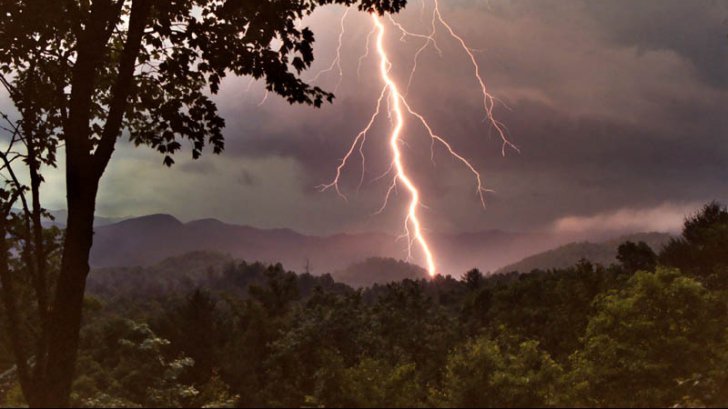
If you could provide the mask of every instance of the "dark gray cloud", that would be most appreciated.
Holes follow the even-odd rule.
[[[250,187],[251,186],[255,186],[258,182],[257,178],[253,175],[253,173],[246,169],[243,169],[240,174],[238,181],[241,185]]]
[[[593,1],[588,4],[589,11],[595,16],[595,20],[601,24],[606,35],[620,44],[637,46],[642,50],[658,50],[665,49],[674,51],[685,57],[695,66],[700,78],[712,85],[723,87],[728,86],[728,76],[725,71],[728,64],[728,3],[720,0],[696,0],[692,1],[670,0],[643,0],[639,1],[617,0],[608,2],[602,1]]]
[[[413,105],[430,119],[432,126],[478,167],[491,190],[486,211],[481,210],[468,172],[436,148],[434,166],[430,160],[430,142],[415,124],[408,124],[406,154],[427,204],[428,229],[461,231],[491,228],[530,230],[548,228],[558,220],[576,220],[593,229],[602,220],[633,220],[642,216],[641,209],[658,209],[649,217],[662,223],[662,216],[710,199],[728,199],[728,121],[724,112],[728,102],[727,3],[723,1],[679,0],[609,1],[541,0],[481,1],[441,1],[444,13],[477,51],[477,56],[493,94],[502,102],[495,111],[522,152],[500,156],[500,143],[486,126],[471,68],[457,44],[441,36],[442,57],[430,50],[423,54],[409,98]],[[352,14],[347,21],[343,60],[344,76],[334,104],[319,110],[289,105],[272,95],[259,107],[263,95],[260,84],[253,84],[248,93],[248,79],[228,79],[218,100],[227,121],[227,149],[222,157],[206,157],[194,163],[185,159],[172,170],[158,170],[159,158],[148,153],[118,154],[106,181],[99,209],[122,214],[166,211],[187,218],[214,217],[266,227],[285,226],[316,233],[346,230],[393,230],[403,203],[395,201],[390,211],[373,218],[388,182],[373,180],[387,169],[385,116],[371,132],[366,146],[367,162],[364,184],[357,195],[361,166],[357,157],[346,171],[342,185],[350,197],[347,204],[331,192],[321,193],[314,187],[329,180],[355,134],[366,122],[381,88],[371,58],[364,61],[359,79],[356,66],[370,28],[366,16]],[[318,35],[317,68],[326,67],[333,57],[341,8],[324,8],[310,21]],[[393,74],[405,81],[418,41],[393,36],[388,43],[394,64]],[[415,1],[399,18],[411,30],[426,31],[428,24],[420,19],[420,3]],[[338,80],[336,72],[323,76],[321,84],[333,89]],[[126,182],[139,172],[148,172],[132,186]]]

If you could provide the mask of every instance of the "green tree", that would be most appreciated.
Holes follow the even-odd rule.
[[[484,323],[486,331],[503,326],[523,338],[539,341],[540,347],[547,351],[554,359],[563,364],[574,351],[580,347],[579,339],[587,325],[592,310],[591,306],[595,296],[616,286],[615,272],[582,260],[575,266],[565,269],[544,272],[536,271],[526,274],[522,274],[508,282],[498,284],[491,289],[486,287],[482,291],[483,296],[475,300],[481,305],[476,304],[470,313],[477,314],[469,319]],[[484,317],[476,315],[485,313]]]
[[[225,358],[221,365],[221,375],[239,397],[237,404],[244,407],[257,407],[268,404],[272,400],[279,402],[291,402],[291,393],[282,393],[291,379],[295,379],[300,373],[289,371],[282,362],[289,362],[289,353],[297,353],[293,349],[282,347],[280,341],[291,328],[291,316],[295,310],[295,303],[299,298],[298,279],[295,274],[284,270],[280,264],[264,268],[260,265],[249,266],[243,263],[238,267],[244,275],[252,274],[258,276],[264,285],[249,285],[248,292],[249,298],[242,302],[231,297],[225,297],[233,316],[231,334],[222,353]],[[235,282],[242,278],[232,271],[228,271],[224,279],[227,282]],[[271,357],[280,349],[287,351],[279,354],[278,361]],[[290,340],[295,343],[306,341],[291,335]],[[303,401],[299,399],[295,401],[300,405]]]
[[[170,341],[169,349],[171,353],[188,356],[194,361],[194,365],[183,374],[180,379],[197,386],[204,384],[210,380],[214,372],[219,369],[215,364],[221,360],[216,356],[226,341],[226,333],[223,323],[224,314],[222,310],[217,308],[217,301],[209,294],[199,289],[190,294],[183,302],[174,304],[158,321],[155,327],[160,336]]]
[[[418,380],[416,366],[412,364],[401,364],[393,365],[385,361],[371,358],[364,358],[355,365],[340,371],[339,376],[340,390],[340,396],[327,405],[327,401],[317,397],[316,402],[333,407],[375,407],[379,408],[392,407],[408,408],[406,407],[426,407],[426,394]]]
[[[350,296],[338,296],[317,291],[312,298],[294,312],[286,329],[271,345],[270,357],[267,363],[268,377],[265,388],[266,394],[274,405],[292,407],[313,404],[312,398],[318,403],[328,406],[340,406],[350,404],[348,400],[342,402],[341,380],[343,369],[353,365],[362,356],[375,350],[368,330],[367,319],[368,315],[357,293]]]
[[[265,286],[251,285],[248,290],[251,298],[257,301],[267,310],[270,315],[277,316],[285,315],[293,302],[299,299],[299,292],[296,273],[285,271],[280,263],[269,267],[265,270],[264,275],[267,281]]]
[[[267,360],[270,355],[271,344],[275,341],[282,329],[281,317],[271,317],[260,304],[249,300],[243,303],[235,302],[229,299],[230,307],[234,316],[230,339],[219,356],[225,357],[220,363],[222,379],[229,385],[232,392],[239,396],[237,403],[238,407],[260,407],[266,405],[263,389],[267,386]]]
[[[27,400],[34,406],[67,406],[75,362],[86,278],[89,270],[88,259],[93,240],[93,223],[98,186],[123,130],[136,145],[149,145],[163,154],[165,165],[173,164],[171,155],[180,150],[184,139],[191,141],[193,158],[199,157],[208,143],[216,153],[224,148],[222,132],[224,122],[210,96],[218,91],[222,78],[229,74],[248,75],[265,80],[267,89],[282,96],[289,102],[318,105],[333,98],[332,94],[303,82],[298,75],[313,62],[313,33],[307,28],[299,28],[295,21],[312,12],[317,6],[336,3],[379,12],[396,11],[405,4],[405,0],[222,1],[204,0],[104,0],[82,1],[8,0],[0,3],[0,71],[3,84],[24,117],[24,124],[44,127],[40,135],[45,146],[56,146],[59,140],[64,142],[68,217],[66,235],[58,284],[41,313],[48,315],[43,345],[36,359],[43,360],[37,374],[22,377]]]
[[[96,343],[86,352],[96,356],[96,365],[84,359],[85,363],[83,372],[76,381],[74,387],[74,405],[89,407],[179,407],[195,398],[200,392],[191,385],[183,384],[179,379],[186,369],[194,365],[194,361],[187,356],[169,357],[163,351],[169,345],[169,341],[159,337],[146,325],[127,320],[113,320],[102,328],[98,338],[86,339],[86,342]]]
[[[503,336],[496,340],[485,337],[476,338],[449,355],[443,387],[435,398],[448,407],[541,407],[557,404],[560,387],[559,381],[562,375],[562,369],[547,353],[540,349],[537,341],[528,341],[520,342],[511,337]]]
[[[373,335],[376,339],[378,352],[377,357],[389,361],[392,365],[403,364],[414,364],[418,372],[418,379],[424,389],[427,384],[434,384],[440,381],[441,373],[447,358],[447,354],[460,340],[458,321],[449,315],[449,311],[442,307],[427,291],[428,282],[424,280],[419,281],[405,280],[401,282],[388,284],[385,291],[371,308]],[[436,278],[432,285],[437,285],[438,280]]]
[[[583,349],[572,356],[573,371],[571,375],[582,404],[602,406],[671,406],[679,402],[683,396],[690,395],[691,384],[687,380],[711,367],[726,327],[726,306],[694,279],[684,276],[677,270],[658,267],[656,273],[638,272],[629,280],[626,288],[609,292],[595,300],[597,311],[588,323]]]

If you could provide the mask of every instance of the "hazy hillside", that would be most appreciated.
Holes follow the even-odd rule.
[[[516,263],[500,268],[495,272],[500,273],[515,271],[529,272],[535,269],[560,269],[573,265],[583,258],[592,262],[607,266],[618,261],[616,259],[618,246],[625,241],[644,241],[654,250],[658,252],[671,236],[665,233],[639,233],[620,237],[607,241],[597,243],[585,242],[570,243],[551,250],[530,256]]]
[[[94,268],[151,265],[169,257],[178,256],[193,251],[212,251],[227,254],[239,259],[269,263],[281,262],[288,268],[298,271],[305,271],[307,266],[312,273],[320,274],[344,270],[352,264],[362,262],[371,257],[406,259],[406,243],[392,235],[379,233],[341,234],[326,236],[304,235],[288,229],[262,229],[225,223],[214,219],[206,219],[184,223],[169,215],[159,214],[124,220],[120,222],[104,225],[97,225],[90,263]],[[432,235],[431,240],[439,252],[438,257],[443,274],[459,275],[470,268],[477,267],[484,271],[490,271],[534,253],[545,250],[570,240],[563,238],[558,243],[552,236],[541,234],[512,233],[495,230],[471,233]]]
[[[306,236],[287,229],[261,229],[224,223],[213,219],[207,219],[184,223],[169,215],[150,215],[96,228],[94,245],[91,256],[91,266],[99,267],[141,266],[153,264],[172,256],[177,256],[193,251],[211,251],[228,254],[239,259],[269,263],[281,262],[288,268],[303,272],[307,262],[316,273],[323,273],[343,268],[354,262],[373,255],[394,256],[396,252],[392,237],[381,234],[339,235],[324,237]]]
[[[123,267],[95,269],[90,273],[87,285],[88,293],[113,304],[118,300],[136,300],[144,304],[176,294],[186,294],[201,289],[245,297],[251,285],[265,286],[268,280],[267,272],[293,274],[279,264],[248,263],[220,253],[196,251],[170,258],[149,266]],[[299,290],[302,296],[310,296],[317,286],[324,290],[337,292],[352,291],[349,287],[337,282],[329,275],[315,276],[310,274],[302,273],[298,274]]]
[[[53,225],[61,227],[65,227],[66,222],[68,214],[66,210],[54,210],[49,212],[54,219],[45,221],[44,224]],[[94,219],[94,226],[102,226],[117,223],[126,219],[128,219],[124,217],[107,217],[96,215]]]
[[[178,256],[168,258],[160,262],[147,266],[98,268],[91,272],[87,285],[89,293],[104,298],[129,297],[157,297],[173,293],[185,293],[201,287],[209,289],[224,279],[228,269],[243,264],[247,265],[259,275],[267,268],[267,264],[245,262],[220,253],[200,251],[195,251]],[[389,258],[370,258],[362,262],[355,263],[331,274],[331,279],[355,288],[361,288],[408,279],[421,279],[427,276],[426,271],[420,267],[403,261]],[[244,287],[251,283],[262,284],[260,277],[248,278],[249,283],[236,284]]]
[[[89,291],[93,294],[110,297],[120,294],[131,294],[135,292],[160,295],[168,293],[189,291],[197,287],[209,285],[210,280],[217,280],[223,273],[226,266],[241,262],[228,253],[206,250],[190,251],[158,261],[148,261],[171,250],[168,243],[183,243],[187,246],[205,247],[205,242],[216,243],[222,248],[235,249],[224,242],[229,236],[224,233],[225,228],[204,232],[205,226],[210,227],[222,223],[210,220],[194,222],[186,225],[169,216],[158,215],[134,220],[116,227],[113,234],[120,234],[116,229],[128,229],[142,239],[138,241],[120,242],[115,235],[106,244],[118,243],[125,244],[127,249],[146,243],[145,259],[141,257],[129,258],[139,263],[100,268],[95,268],[89,279]],[[529,272],[535,269],[558,269],[570,267],[583,258],[606,266],[616,261],[617,247],[625,241],[644,241],[657,251],[671,237],[666,233],[640,233],[598,243],[584,242],[571,243],[526,258],[495,271],[500,274],[513,271]],[[362,261],[356,261],[332,271],[331,276],[337,281],[358,288],[410,279],[426,278],[427,272],[419,266],[392,257],[369,257]],[[269,231],[227,225],[235,233],[248,238],[242,251],[267,253],[259,246],[276,244],[275,248],[281,251],[285,245],[313,246],[307,243],[307,237],[288,231]],[[199,241],[186,242],[185,236],[172,237],[176,234],[185,234],[190,225],[197,232],[203,231]],[[344,240],[337,245],[344,247],[346,242],[356,244],[357,235],[336,236]],[[287,270],[306,271],[302,268],[287,264],[285,255],[279,258]],[[318,238],[317,245],[330,246],[337,241]],[[250,264],[263,259],[252,256],[246,259]],[[490,236],[484,236],[473,242],[482,244]],[[318,262],[322,261],[322,253],[310,252],[318,255]],[[264,268],[267,263],[277,263],[264,260],[260,268]],[[120,257],[125,253],[116,253],[115,257]],[[112,258],[116,262],[123,263],[120,259]],[[261,242],[256,244],[254,237]]]
[[[392,235],[381,233],[338,234],[327,236],[305,235],[289,229],[263,229],[225,223],[215,219],[206,219],[183,223],[171,215],[157,214],[96,226],[94,242],[90,262],[93,268],[152,265],[170,257],[178,256],[194,251],[210,251],[229,255],[238,259],[268,263],[281,262],[287,268],[297,271],[309,271],[315,274],[343,272],[351,265],[373,257],[406,260],[406,243]],[[511,265],[525,258],[584,238],[546,233],[521,233],[491,230],[456,234],[432,234],[430,238],[438,256],[440,274],[458,276],[475,266],[484,272],[502,270],[501,266]],[[599,244],[577,243],[539,256],[533,260],[529,258],[518,268],[542,267],[564,267],[583,257],[599,262],[611,262],[617,245],[624,239]],[[640,236],[651,245],[660,245],[666,235],[657,233]]]
[[[220,276],[225,265],[234,262],[231,257],[218,253],[197,251],[166,259],[158,263],[148,266],[123,267],[94,269],[90,274],[87,284],[87,288],[90,294],[107,298],[122,297],[137,294],[141,296],[158,296],[175,292],[186,292],[206,284],[210,278]]]
[[[343,270],[332,273],[332,275],[336,280],[344,283],[356,288],[366,287],[376,283],[380,284],[404,280],[405,279],[418,279],[427,277],[426,270],[418,266],[399,260],[388,258],[373,257],[364,261],[353,264]]]

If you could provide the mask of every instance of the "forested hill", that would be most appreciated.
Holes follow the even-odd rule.
[[[123,220],[119,222],[96,226],[90,261],[93,268],[114,267],[151,266],[170,257],[180,256],[191,251],[211,251],[229,254],[238,259],[268,263],[280,262],[288,268],[298,271],[309,271],[319,274],[343,271],[353,264],[362,262],[371,257],[402,259],[407,256],[406,243],[393,235],[381,233],[354,233],[320,236],[303,234],[289,229],[262,229],[249,226],[231,224],[212,219],[183,222],[170,215],[159,214]],[[439,268],[445,273],[457,276],[475,266],[483,271],[491,271],[534,254],[575,240],[574,238],[547,233],[510,232],[495,230],[453,234],[431,234],[431,242],[438,250]]]
[[[619,245],[627,241],[638,242],[645,242],[654,252],[659,252],[670,239],[671,235],[664,233],[651,232],[653,233],[639,233],[625,236],[607,241],[594,243],[585,241],[571,243],[540,253],[527,257],[520,261],[498,269],[495,273],[502,273],[515,271],[522,272],[528,272],[535,270],[562,269],[574,265],[581,260],[587,260],[593,263],[608,266],[617,262],[617,254]]]
[[[87,288],[90,295],[107,301],[114,300],[133,300],[143,302],[189,293],[198,289],[246,297],[250,287],[264,285],[268,280],[266,274],[273,272],[285,275],[290,278],[296,277],[299,292],[309,296],[316,287],[329,291],[340,292],[353,291],[344,284],[337,283],[330,275],[315,276],[307,273],[297,274],[285,270],[283,265],[241,261],[220,253],[198,251],[167,259],[154,265],[143,267],[127,267],[98,269],[91,272],[87,281]]]
[[[155,298],[171,294],[188,292],[198,288],[228,289],[237,288],[236,292],[243,293],[250,284],[261,284],[264,280],[262,273],[270,266],[264,263],[235,260],[231,256],[215,252],[197,251],[170,258],[149,266],[123,267],[94,269],[89,277],[87,286],[91,294],[105,298]],[[426,271],[420,267],[403,261],[389,258],[371,258],[361,262],[355,263],[342,270],[319,276],[308,274],[301,274],[317,285],[331,287],[334,280],[355,288],[369,287],[378,284],[384,284],[409,279],[422,279],[427,277]],[[246,271],[233,279],[230,274],[236,269]]]
[[[406,279],[420,279],[427,278],[427,271],[422,267],[399,260],[388,258],[373,257],[361,262],[355,263],[344,269],[331,274],[336,280],[347,284],[355,288],[369,287],[375,284],[384,284],[399,281]]]
[[[564,269],[488,275],[472,269],[459,279],[448,276],[395,282],[356,290],[327,275],[296,274],[277,264],[246,263],[215,253],[191,253],[148,267],[94,270],[89,279],[72,404],[78,407],[701,407],[724,407],[728,402],[728,233],[728,210],[711,204],[700,214],[688,220],[682,235],[670,241],[657,255],[645,242],[619,245],[619,262],[607,267],[582,261]],[[0,407],[25,406],[11,372],[0,380]],[[388,260],[371,260],[370,265],[407,271],[409,266]],[[7,348],[0,348],[0,374],[11,364]]]
[[[154,296],[178,292],[190,291],[197,287],[205,287],[219,284],[219,279],[231,265],[242,263],[264,269],[269,263],[259,262],[255,259],[240,261],[228,254],[211,251],[192,251],[181,255],[167,258],[159,262],[144,266],[99,268],[94,270],[89,279],[89,289],[93,294],[115,296],[127,294]],[[644,241],[657,253],[671,236],[660,233],[645,233],[626,236],[622,238],[599,243],[582,242],[569,244],[556,249],[535,255],[497,271],[496,275],[513,272],[530,272],[534,270],[567,269],[582,260],[607,267],[617,262],[616,258],[618,246],[625,241]],[[392,258],[382,257],[371,257],[363,261],[353,263],[344,268],[332,271],[329,278],[355,288],[369,287],[375,284],[384,284],[409,279],[420,279],[428,277],[426,271],[419,266]],[[283,267],[290,268],[287,264],[283,263]],[[456,276],[463,274],[461,270]]]

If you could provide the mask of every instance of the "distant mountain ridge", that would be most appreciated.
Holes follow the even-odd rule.
[[[236,258],[267,263],[280,262],[292,269],[300,270],[308,262],[320,272],[325,272],[346,267],[353,261],[367,254],[392,254],[391,237],[381,234],[337,235],[324,237],[308,236],[286,229],[262,229],[225,223],[215,219],[205,219],[183,223],[171,215],[156,214],[126,220],[116,223],[96,227],[90,262],[93,267],[111,267],[151,265],[170,257],[177,256],[193,251],[212,251],[228,254]]]
[[[120,296],[133,296],[137,293],[161,295],[171,293],[186,293],[207,285],[225,275],[227,270],[234,268],[242,262],[224,254],[205,251],[195,251],[178,256],[174,256],[147,266],[96,268],[89,277],[87,288],[91,294],[108,298]],[[331,273],[332,280],[356,288],[363,288],[378,284],[384,284],[409,279],[421,279],[427,277],[427,271],[421,267],[398,260],[386,258],[370,258],[365,261],[353,264],[345,269]],[[297,271],[299,275],[306,271]]]
[[[55,225],[60,227],[64,227],[67,219],[68,214],[66,210],[51,210],[49,212],[53,219],[51,220],[46,220],[44,223]],[[127,217],[106,217],[97,215],[94,219],[94,226],[102,226],[111,224],[119,222],[129,218]]]
[[[565,268],[576,264],[579,260],[584,259],[594,263],[606,266],[618,262],[616,258],[619,245],[627,241],[637,242],[644,241],[657,253],[662,248],[672,236],[666,233],[651,232],[653,233],[640,233],[622,236],[616,239],[595,243],[586,241],[570,243],[550,250],[527,257],[520,261],[498,269],[495,273],[505,273],[515,271],[524,273],[539,269],[543,270]]]
[[[168,214],[156,214],[131,218],[114,223],[96,223],[94,243],[89,263],[95,268],[139,266],[152,265],[170,257],[178,256],[193,251],[210,251],[228,254],[233,258],[266,263],[282,262],[289,269],[303,271],[307,268],[317,274],[337,272],[373,257],[403,259],[407,257],[406,242],[393,235],[382,233],[343,233],[326,236],[305,235],[289,229],[264,229],[226,223],[215,219],[202,219],[185,223]],[[554,238],[540,233],[517,233],[494,230],[457,234],[431,234],[430,241],[438,251],[439,273],[458,275],[476,266],[484,271],[491,271],[503,265],[514,262],[536,252],[545,250],[561,243],[554,243]]]
[[[344,233],[325,236],[306,235],[286,228],[264,229],[227,223],[211,218],[185,222],[167,214],[156,214],[106,223],[108,218],[96,223],[94,241],[90,261],[92,268],[147,266],[194,251],[210,251],[228,255],[232,258],[267,263],[282,263],[286,268],[296,271],[310,271],[315,274],[346,272],[352,265],[373,258],[407,259],[406,242],[387,233]],[[534,262],[529,256],[550,250],[579,239],[547,232],[524,233],[490,230],[455,234],[429,234],[432,247],[437,250],[438,273],[458,276],[473,267],[485,272],[502,271],[501,266],[559,266],[558,262],[536,258]],[[577,248],[572,252],[580,257],[594,258],[596,263],[613,259],[612,250],[603,250],[598,244],[592,251],[589,244],[571,244]],[[555,257],[565,259],[559,263],[571,263],[575,257]]]

